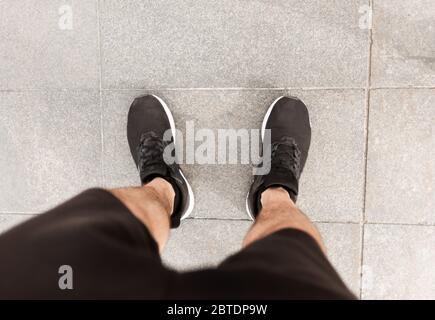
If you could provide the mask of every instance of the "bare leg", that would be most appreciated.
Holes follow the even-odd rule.
[[[144,186],[132,188],[125,188],[110,190],[110,192],[122,202],[132,213],[136,217],[146,226],[158,245],[161,253],[168,239],[170,227],[170,216],[172,213],[175,193],[171,184],[162,178],[155,178]]]
[[[282,229],[289,228],[297,229],[305,232],[314,238],[324,253],[326,254],[326,249],[321,238],[320,234],[317,229],[308,218],[296,206],[285,189],[278,187],[276,188],[270,188],[264,191],[261,195],[261,199],[262,209],[257,217],[253,226],[247,234],[244,240],[243,246],[246,246],[275,232]]]

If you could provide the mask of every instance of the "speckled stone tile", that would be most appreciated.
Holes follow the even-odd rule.
[[[175,1],[130,1],[100,0],[103,69],[103,87],[108,88],[142,88],[193,87],[198,88],[215,87],[291,87],[342,86],[347,87],[364,86],[367,74],[368,30],[360,28],[360,8],[368,4],[367,0],[350,1],[340,0],[332,2],[327,0],[313,2],[292,0],[264,1],[228,0],[222,1],[189,0]]]
[[[435,2],[431,0],[410,1],[406,0],[383,0],[374,2],[373,17],[372,75],[372,86],[435,86]]]
[[[330,90],[312,91],[292,90],[288,94],[300,97],[308,107],[312,129],[312,139],[307,163],[301,178],[298,203],[308,216],[317,221],[350,222],[358,222],[362,213],[363,203],[364,177],[364,151],[365,139],[364,128],[366,115],[364,97],[364,90]]]
[[[53,206],[88,187],[100,185],[101,181],[101,146],[99,92],[78,90],[79,91],[39,91],[17,92],[0,92],[0,135],[2,139],[0,146],[0,175],[2,179],[0,194],[0,212],[38,212]]]
[[[47,0],[27,1],[1,0],[0,6],[0,89],[68,88],[99,88],[99,62],[97,8],[97,1],[75,1],[70,5],[71,1]],[[71,30],[68,22],[72,21]]]
[[[140,179],[129,149],[126,130],[127,126],[127,117],[129,108],[135,97],[141,95],[141,92],[131,91],[110,92],[106,91],[103,94],[103,101],[102,105],[103,111],[103,157],[102,161],[103,165],[104,185],[107,187],[112,187],[135,186],[140,185]]]
[[[367,299],[435,299],[435,253],[434,249],[435,239],[435,226],[389,225],[366,225],[364,236],[364,257],[362,289],[362,298]]]
[[[371,222],[402,223],[418,223],[435,224],[435,200],[434,196],[435,184],[434,178],[435,172],[435,139],[434,135],[435,123],[435,90],[410,90],[376,90],[371,93],[368,154],[366,216],[367,220]]]
[[[249,229],[252,223],[249,221],[227,220],[186,219],[178,229],[172,230],[169,241],[163,255],[163,261],[170,267],[179,270],[186,270],[197,269],[212,266],[216,266],[228,256],[240,250],[244,236]]]
[[[361,227],[357,224],[327,223],[316,223],[317,226],[327,249],[327,255],[333,265],[345,283],[358,298],[360,289],[360,272],[361,250]]]

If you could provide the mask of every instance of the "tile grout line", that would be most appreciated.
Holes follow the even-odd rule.
[[[159,87],[153,88],[103,88],[101,84],[98,88],[73,88],[75,87],[67,88],[44,88],[10,89],[0,89],[0,92],[31,92],[54,91],[91,91],[96,89],[104,92],[109,91],[269,91],[277,91],[300,90],[312,91],[333,90],[367,90],[367,86],[363,87],[287,87],[283,88],[277,87],[213,87],[203,88],[199,87],[185,88],[168,88],[164,87],[160,88]],[[371,90],[434,90],[435,86],[384,86],[374,87],[370,86],[368,89]],[[100,69],[101,77],[100,81],[102,82],[102,72]],[[99,69],[103,68],[100,64]]]
[[[226,221],[235,221],[252,222],[253,224],[253,221],[247,218],[228,218],[208,217],[204,217],[198,216],[200,217],[190,217],[185,220],[205,220]],[[330,221],[314,220],[310,220],[315,223],[328,224],[335,224],[356,225],[360,225],[360,223],[358,222],[344,221]]]
[[[329,86],[321,87],[305,87],[300,87],[169,87],[139,88],[135,87],[129,88],[103,88],[103,91],[138,91],[142,90],[147,91],[211,91],[243,91],[258,90],[258,91],[265,90],[263,91],[271,90],[275,91],[302,90],[313,91],[320,90],[366,90],[368,86],[342,87],[327,87]],[[368,89],[373,90],[386,90],[390,89],[397,90],[404,90],[409,89],[413,90],[426,89],[435,89],[435,86],[373,86],[369,85]]]
[[[276,91],[299,90],[364,90],[366,87],[156,87],[144,88],[133,87],[131,88],[104,88],[103,91],[134,91],[138,90],[151,91],[159,91],[157,90],[166,91],[245,91],[258,90],[258,91],[265,90],[263,91],[272,90]]]
[[[411,223],[401,223],[379,222],[366,222],[365,225],[374,225],[374,226],[378,225],[399,227],[403,226],[416,227],[428,227],[432,228],[435,227],[435,224]],[[253,221],[246,218],[228,218],[206,217],[190,217],[185,220],[205,220],[228,221],[236,221],[251,222]],[[6,211],[0,212],[0,216],[10,215],[15,216],[31,216],[40,215],[44,210],[39,211],[41,212],[18,212]],[[328,224],[355,225],[361,225],[361,222],[343,221],[333,221],[311,220],[315,223]]]
[[[366,222],[365,225],[379,225],[394,226],[398,227],[402,226],[421,227],[435,227],[435,224],[425,224],[403,223],[398,223],[378,222]],[[239,221],[252,222],[252,220],[245,218],[228,218],[208,217],[204,217],[198,216],[200,217],[190,217],[185,220],[205,220],[228,221]],[[361,222],[341,221],[329,221],[315,220],[311,221],[315,223],[327,224],[331,224],[352,225],[357,225],[361,226]]]
[[[393,90],[397,89],[404,90],[423,90],[427,89],[432,90],[430,89],[435,89],[435,86],[370,86],[370,89],[373,90]]]
[[[368,163],[368,153],[369,135],[370,105],[371,83],[372,59],[373,29],[374,5],[373,0],[368,0],[371,13],[371,17],[369,29],[367,38],[368,42],[367,63],[367,78],[365,96],[365,103],[366,101],[365,110],[366,117],[365,124],[365,136],[364,159],[364,171],[363,194],[363,206],[361,215],[360,220],[360,228],[361,232],[360,239],[360,282],[359,299],[362,299],[363,295],[363,288],[364,244],[366,212],[367,183]]]
[[[435,224],[427,223],[429,224],[419,223],[398,223],[380,222],[366,222],[365,225],[376,225],[395,226],[403,226],[422,227],[435,227]]]
[[[100,14],[100,0],[96,0],[97,24],[97,35],[98,49],[99,71],[99,93],[100,115],[100,144],[101,142],[100,151],[100,158],[101,182],[103,186],[105,186],[106,180],[105,176],[103,160],[104,156],[104,123],[103,100],[102,77],[102,61],[101,38]]]

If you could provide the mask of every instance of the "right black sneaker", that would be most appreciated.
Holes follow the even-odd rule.
[[[270,161],[270,173],[263,175],[255,175],[246,200],[247,213],[254,221],[261,209],[261,193],[268,188],[273,186],[282,187],[287,190],[292,200],[296,203],[298,192],[299,179],[305,164],[308,154],[311,138],[311,129],[308,111],[304,103],[297,98],[281,97],[274,101],[267,111],[262,125],[261,132],[262,140],[264,140],[265,130],[269,128],[271,136],[270,145],[264,148],[271,148],[271,160],[265,159],[263,161]]]

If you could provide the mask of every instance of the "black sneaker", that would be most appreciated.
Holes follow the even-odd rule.
[[[191,214],[194,204],[194,196],[190,186],[177,163],[167,164],[164,160],[164,151],[167,146],[173,150],[173,157],[175,152],[175,140],[176,136],[174,120],[172,115],[168,107],[162,99],[153,95],[147,95],[135,99],[130,108],[128,116],[127,133],[130,150],[139,172],[142,185],[147,183],[156,177],[160,177],[170,182],[173,187],[175,192],[174,209],[171,218],[171,228],[179,227],[180,221],[184,219]],[[163,141],[164,133],[169,130],[169,139]]]
[[[251,219],[255,219],[261,209],[261,193],[268,188],[272,186],[279,186],[285,188],[289,194],[291,199],[296,203],[298,192],[298,182],[306,161],[310,144],[311,136],[311,130],[308,110],[302,101],[296,98],[280,97],[274,101],[268,110],[263,121],[261,132],[262,140],[264,136],[265,129],[270,129],[271,137],[271,142],[270,146],[264,146],[271,149],[270,172],[265,175],[255,175],[246,200],[246,204],[247,212]]]

